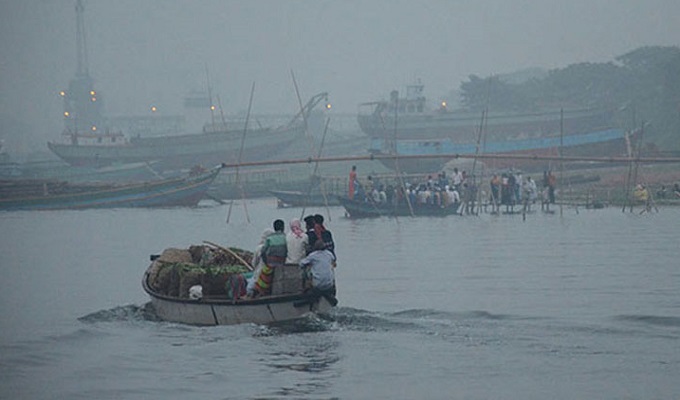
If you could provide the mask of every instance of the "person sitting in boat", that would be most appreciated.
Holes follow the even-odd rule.
[[[387,195],[384,184],[380,184],[378,192],[379,202],[379,203],[384,204],[388,203],[387,202]]]
[[[287,251],[286,264],[298,264],[302,258],[306,257],[306,249],[308,245],[307,241],[308,237],[305,233],[301,226],[301,223],[299,219],[294,219],[289,222],[290,231],[286,236]]]
[[[426,184],[421,184],[417,192],[417,196],[418,200],[417,203],[423,205],[430,203],[431,193],[428,189]]]
[[[252,277],[248,280],[247,287],[247,295],[251,297],[255,294],[255,285],[258,279],[264,263],[261,256],[262,249],[268,236],[272,235],[275,232],[270,228],[268,228],[263,231],[260,242],[253,253],[253,257],[252,261],[253,271]]]
[[[450,186],[446,188],[447,200],[447,206],[451,207],[456,211],[457,211],[460,205],[460,196],[458,191],[452,186]]]
[[[315,221],[313,215],[309,215],[304,218],[307,239],[306,244],[307,242],[306,251],[306,255],[309,255],[313,250],[314,243],[318,240],[315,230]]]
[[[326,294],[335,295],[335,280],[333,266],[335,261],[335,257],[333,253],[329,251],[325,243],[321,240],[317,240],[313,247],[314,251],[300,261],[300,266],[303,270],[303,287],[306,292],[315,292],[322,295]]]
[[[271,294],[271,284],[273,277],[274,268],[284,265],[287,255],[287,251],[286,236],[284,232],[284,220],[276,219],[273,224],[274,233],[267,237],[261,251],[261,256],[264,262],[264,264],[258,276],[255,286],[255,293],[260,296]]]
[[[324,225],[324,217],[320,214],[314,214],[314,229],[317,239],[321,239],[325,245],[328,250],[335,256],[335,248],[333,239],[331,231],[327,229]]]
[[[381,202],[381,197],[380,192],[378,187],[374,186],[371,192],[371,201],[376,204],[380,204]]]
[[[365,202],[367,200],[366,193],[363,187],[360,182],[357,179],[355,182],[355,192],[353,198],[353,200],[361,202]]]

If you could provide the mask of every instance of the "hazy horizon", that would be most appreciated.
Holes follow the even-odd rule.
[[[181,114],[183,97],[192,91],[206,89],[206,66],[209,71],[213,93],[219,96],[227,115],[246,110],[252,82],[256,83],[253,112],[257,114],[293,114],[299,108],[290,73],[294,71],[304,101],[318,92],[329,92],[334,113],[354,114],[359,103],[387,97],[390,90],[401,89],[418,78],[425,86],[425,95],[432,100],[446,96],[471,74],[486,76],[531,68],[554,69],[581,62],[606,62],[641,46],[677,46],[680,35],[680,2],[668,0],[636,1],[595,0],[549,1],[399,1],[391,0],[353,1],[237,1],[203,0],[196,2],[176,0],[117,1],[84,0],[89,73],[104,100],[106,115],[146,115],[153,104],[165,115]],[[13,151],[25,151],[58,137],[63,127],[60,92],[76,74],[76,29],[75,0],[4,1],[0,22],[0,128],[0,136]]]

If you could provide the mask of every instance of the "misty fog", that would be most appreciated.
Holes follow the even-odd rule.
[[[293,114],[299,109],[291,76],[294,71],[303,99],[322,91],[329,92],[334,114],[355,115],[359,103],[387,97],[390,90],[399,89],[419,78],[425,86],[425,95],[433,101],[454,91],[470,74],[485,76],[536,67],[549,69],[579,62],[606,62],[637,47],[648,45],[677,45],[680,34],[680,2],[675,0],[465,1],[397,1],[393,0],[349,1],[276,1],[84,0],[89,73],[104,100],[106,115],[145,115],[153,104],[163,115],[181,114],[183,97],[195,90],[206,90],[206,67],[214,95],[219,95],[226,114],[240,113],[247,108],[251,83],[257,83],[252,110],[257,114]],[[0,135],[10,152],[46,151],[45,142],[59,136],[63,127],[60,93],[76,73],[76,27],[75,0],[3,0],[0,16]]]

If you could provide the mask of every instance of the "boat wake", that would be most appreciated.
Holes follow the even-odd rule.
[[[270,335],[333,331],[411,331],[418,330],[428,325],[461,325],[486,321],[523,320],[529,317],[498,314],[494,314],[484,311],[471,311],[454,313],[428,309],[413,309],[387,313],[344,307],[337,307],[327,314],[313,315],[295,320],[275,323],[268,325],[259,331],[258,335],[266,336]],[[151,302],[140,305],[126,305],[98,311],[82,316],[78,320],[85,323],[118,322],[123,321],[140,321],[163,322],[156,314]]]
[[[680,327],[680,318],[676,317],[661,316],[651,315],[619,315],[614,318],[619,321],[636,323],[644,325],[656,326],[663,327]]]
[[[97,311],[89,314],[82,317],[78,318],[79,321],[87,323],[112,322],[121,321],[150,321],[157,322],[161,321],[156,315],[150,302],[143,305],[132,305],[120,306],[110,309]]]

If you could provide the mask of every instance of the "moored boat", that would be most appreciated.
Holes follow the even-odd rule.
[[[502,155],[558,156],[561,152],[562,156],[583,156],[600,157],[627,156],[638,134],[634,133],[630,135],[622,129],[614,128],[576,134],[561,135],[542,137],[488,142],[480,146],[478,151],[476,142],[464,143],[457,143],[450,139],[408,140],[387,141],[374,138],[372,148],[368,150],[373,154],[392,154],[414,156],[419,155],[434,156],[439,154],[446,155],[456,154],[460,155],[491,154],[498,155],[498,159],[494,161],[493,167],[499,169],[512,167],[527,170],[537,170],[545,167],[545,163],[531,160],[523,160],[503,159]],[[398,160],[400,170],[411,173],[422,172],[431,172],[441,170],[443,166],[450,159],[444,158],[439,159],[431,158],[427,160],[413,159],[402,159]],[[395,168],[394,160],[380,160],[389,168]]]
[[[216,167],[206,171],[198,171],[188,176],[147,182],[128,184],[98,184],[70,183],[65,181],[47,180],[10,180],[0,181],[0,210],[45,210],[70,209],[137,207],[159,207],[196,206],[205,195],[208,188],[219,172],[222,167]]]
[[[316,192],[306,193],[299,191],[272,190],[268,192],[277,198],[277,204],[279,208],[294,207],[312,207],[335,206],[340,205],[336,195],[329,193],[325,194]]]
[[[299,114],[292,118],[288,124],[274,128],[248,129],[244,142],[244,129],[225,129],[223,125],[207,126],[201,133],[147,137],[128,137],[119,132],[87,133],[65,129],[62,141],[48,142],[48,148],[59,157],[71,165],[100,167],[108,165],[143,162],[154,162],[157,170],[173,170],[187,168],[197,165],[210,165],[224,162],[253,161],[263,161],[280,154],[293,144],[302,142],[305,135],[304,119],[319,102],[327,98],[327,93],[320,93],[310,99],[304,109],[305,117]],[[242,140],[245,145],[241,151]]]
[[[192,246],[188,249],[167,249],[158,256],[152,256],[152,262],[143,277],[142,286],[145,292],[150,296],[153,309],[160,320],[195,325],[228,325],[246,323],[267,324],[298,319],[312,314],[327,313],[338,303],[334,296],[303,293],[300,269],[299,265],[289,265],[275,268],[271,295],[254,298],[243,297],[245,280],[248,276],[248,266],[252,259],[252,253],[234,248],[227,249],[217,246]]]
[[[287,123],[273,127],[261,127],[245,131],[241,124],[227,124],[223,117],[221,123],[216,123],[213,115],[212,123],[205,126],[201,132],[188,132],[184,134],[167,134],[144,137],[135,134],[125,127],[125,133],[103,114],[103,96],[95,89],[94,81],[89,74],[84,18],[84,8],[82,0],[76,2],[76,31],[77,69],[75,77],[70,81],[67,89],[60,92],[64,103],[64,130],[60,140],[47,142],[47,146],[56,155],[70,165],[97,168],[111,165],[153,162],[155,170],[162,171],[187,169],[197,165],[208,166],[228,162],[262,161],[277,155],[305,137],[307,117],[317,104],[328,97],[326,92],[317,94]],[[197,106],[212,113],[216,108],[210,95],[205,103],[200,99],[187,101],[191,107]],[[145,124],[159,123],[164,127],[168,120],[159,117],[145,119]],[[170,126],[178,123],[171,118]],[[157,112],[154,105],[151,112]]]
[[[376,101],[360,104],[357,118],[362,131],[371,138],[390,139],[436,139],[447,138],[460,143],[474,143],[478,136],[481,117],[481,112],[477,113],[465,110],[450,110],[443,101],[437,108],[431,107],[423,94],[424,84],[407,85],[406,96],[400,98],[399,91],[392,91],[389,100]],[[486,138],[490,141],[496,141],[520,138],[534,138],[548,136],[559,133],[561,126],[568,132],[580,133],[594,131],[610,126],[613,115],[611,110],[592,108],[578,108],[562,109],[558,108],[527,112],[490,112],[485,115],[484,127]]]
[[[591,108],[549,109],[532,112],[489,112],[476,114],[466,110],[449,110],[444,102],[436,109],[429,107],[423,92],[423,84],[408,85],[406,97],[400,97],[398,91],[393,91],[389,100],[361,104],[358,119],[361,130],[371,138],[370,153],[375,154],[406,155],[469,154],[498,154],[500,159],[495,168],[544,168],[545,165],[530,162],[502,161],[501,155],[557,155],[560,147],[562,155],[579,156],[619,156],[627,154],[626,132],[614,126],[613,120],[614,114],[611,110]],[[399,169],[404,172],[433,172],[441,169],[448,159],[399,161]],[[393,160],[384,160],[383,164],[392,169],[397,169]]]

